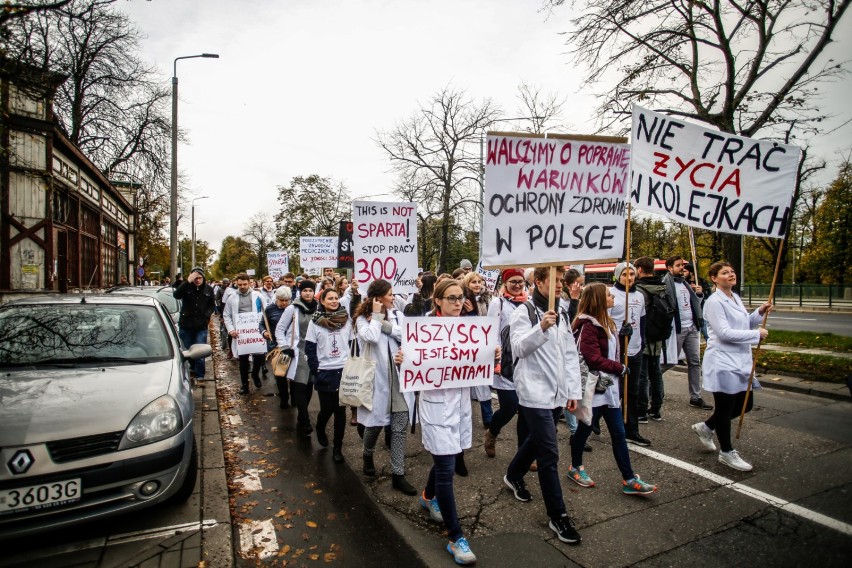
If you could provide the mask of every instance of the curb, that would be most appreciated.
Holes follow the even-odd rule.
[[[846,385],[822,382],[797,376],[789,375],[778,373],[773,373],[773,375],[792,381],[798,381],[807,385],[786,383],[768,380],[761,380],[760,385],[764,388],[779,390],[814,396],[839,401],[852,402],[852,395]],[[670,369],[682,373],[687,373],[687,367],[682,365],[676,365]]]

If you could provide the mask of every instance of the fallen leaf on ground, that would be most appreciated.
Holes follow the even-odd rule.
[[[309,527],[313,528],[317,528],[318,526],[318,524],[316,522],[312,521],[306,521],[306,525]]]

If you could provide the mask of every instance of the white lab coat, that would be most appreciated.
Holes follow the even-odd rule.
[[[514,370],[514,381],[520,404],[528,408],[553,409],[566,406],[568,400],[578,400],[582,398],[578,350],[570,326],[560,313],[558,325],[543,331],[540,323],[544,313],[537,309],[538,321],[532,326],[527,309],[519,306],[513,313],[510,319],[511,333],[510,333],[513,355],[519,358]]]
[[[502,337],[502,331],[509,323],[510,317],[518,305],[502,297],[493,297],[490,303],[487,315],[494,317],[499,317],[499,324],[498,337]],[[503,390],[515,390],[515,386],[513,382],[503,377],[498,373],[494,373],[493,388]]]
[[[735,394],[746,390],[752,366],[752,357],[751,346],[759,344],[760,336],[756,327],[762,322],[762,317],[757,310],[749,314],[737,293],[730,299],[724,292],[718,291],[709,296],[703,307],[704,317],[708,325],[708,339],[702,366],[704,388],[708,391]],[[752,389],[762,388],[755,377]]]
[[[389,375],[389,368],[392,357],[399,350],[401,341],[400,312],[393,310],[387,314],[387,320],[392,326],[391,336],[381,333],[382,321],[372,317],[369,322],[362,315],[356,319],[356,330],[362,355],[369,343],[370,358],[376,362],[373,398],[373,411],[368,410],[363,406],[358,408],[357,414],[358,422],[366,427],[387,426],[390,422],[390,391],[391,381]],[[401,394],[407,404],[409,415],[409,424],[414,420],[415,398],[415,392],[406,392]],[[402,411],[402,408],[395,409],[393,411]]]
[[[234,293],[230,294],[224,302],[223,317],[226,329],[229,333],[236,329],[236,315],[239,310],[239,293],[235,291]],[[256,290],[250,290],[251,301],[254,311],[261,314],[265,308],[265,304],[261,295]],[[237,345],[237,341],[232,341],[231,346],[233,356],[238,358]]]

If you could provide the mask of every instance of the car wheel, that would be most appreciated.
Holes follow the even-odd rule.
[[[191,496],[194,490],[196,482],[198,470],[198,462],[197,445],[195,439],[193,439],[189,466],[185,477],[180,487],[176,493],[168,499],[170,503],[183,503]]]

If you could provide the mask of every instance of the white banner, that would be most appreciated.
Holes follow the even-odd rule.
[[[272,277],[274,281],[279,281],[289,270],[289,256],[287,252],[283,251],[271,251],[267,253],[267,258],[268,274]]]
[[[628,145],[587,139],[530,138],[519,135],[488,135],[485,159],[485,180],[482,246],[482,264],[486,267],[530,266],[620,258],[623,250],[628,172],[630,150]]]
[[[237,343],[237,351],[238,355],[266,353],[266,340],[262,336],[259,330],[259,321],[262,316],[259,312],[253,312],[236,313],[236,323],[238,336],[234,339]]]
[[[496,349],[500,346],[499,329],[499,317],[408,317],[403,320],[403,338],[401,346],[404,358],[400,371],[400,390],[404,392],[467,387],[492,384],[495,362]]]
[[[497,282],[501,273],[500,269],[487,270],[483,268],[482,260],[480,260],[475,271],[481,275],[485,282],[488,290],[493,294],[496,288]]]
[[[794,146],[736,136],[678,120],[634,105],[632,122],[631,201],[637,208],[656,213],[694,227],[721,232],[755,236],[782,238],[791,220],[790,200],[795,186],[800,149]]]
[[[300,265],[303,271],[310,269],[319,269],[327,267],[336,267],[337,263],[337,253],[338,237],[330,237],[302,236],[300,239]]]
[[[353,212],[355,266],[353,277],[358,280],[360,292],[365,295],[368,286],[374,279],[385,279],[391,283],[395,294],[411,293],[418,291],[415,282],[418,274],[417,223],[416,204],[363,201],[354,201]]]

